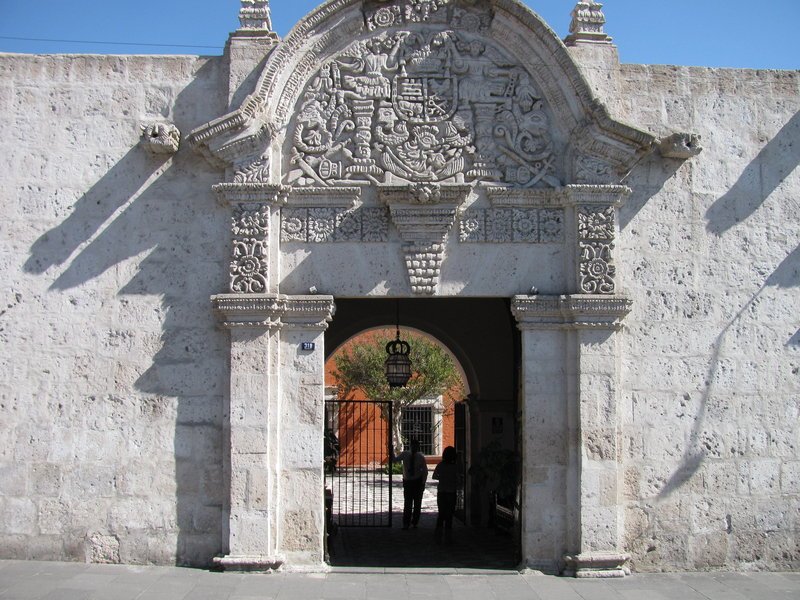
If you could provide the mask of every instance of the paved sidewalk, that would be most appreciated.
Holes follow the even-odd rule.
[[[259,599],[300,600],[330,599],[335,600],[512,600],[516,599],[539,600],[800,600],[800,573],[727,573],[639,575],[619,580],[580,580],[537,575],[499,574],[472,572],[457,574],[423,573],[397,570],[393,572],[336,572],[324,574],[279,574],[271,575],[216,573],[199,570],[168,567],[144,567],[71,563],[0,561],[0,600],[255,600]]]

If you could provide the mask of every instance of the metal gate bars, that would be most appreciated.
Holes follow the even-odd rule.
[[[325,402],[325,484],[329,499],[332,524],[342,527],[392,527],[392,446],[390,425],[392,417],[392,402],[335,400]]]

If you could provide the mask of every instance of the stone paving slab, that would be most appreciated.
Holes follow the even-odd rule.
[[[338,572],[307,574],[282,573],[269,575],[253,574],[219,573],[180,568],[13,561],[0,561],[0,600],[410,600],[773,600],[800,600],[800,573],[706,573],[642,574],[619,580],[582,580],[525,573],[482,573],[465,571],[461,574],[423,572],[408,570],[391,573],[362,573]]]

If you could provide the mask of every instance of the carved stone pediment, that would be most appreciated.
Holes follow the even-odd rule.
[[[517,0],[337,0],[323,4],[308,15],[271,51],[256,89],[237,110],[195,130],[187,140],[218,163],[236,166],[242,177],[263,177],[268,174],[261,159],[269,151],[272,157],[270,181],[298,187],[343,186],[420,182],[443,183],[483,183],[524,188],[552,188],[572,183],[617,184],[643,154],[653,148],[653,136],[611,119],[595,97],[563,44],[539,18]]]
[[[355,41],[322,65],[304,90],[285,152],[291,157],[284,181],[293,185],[342,185],[349,181],[368,183],[417,182],[486,182],[523,187],[559,187],[560,153],[548,106],[528,71],[488,38],[477,34],[484,17],[490,21],[488,9],[480,12],[481,1],[468,14],[476,17],[468,29],[461,29],[454,2],[410,2],[380,3],[376,10],[366,9],[368,28],[377,30],[368,37]],[[368,26],[377,18],[384,26]],[[418,22],[440,27],[415,26]]]

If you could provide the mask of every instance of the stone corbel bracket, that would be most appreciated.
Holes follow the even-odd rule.
[[[155,155],[171,155],[177,153],[179,149],[181,137],[181,132],[173,123],[147,123],[140,125],[141,134],[139,143],[148,152]]]
[[[226,329],[248,328],[274,330],[289,324],[298,327],[321,330],[326,330],[335,312],[334,297],[323,295],[290,296],[278,294],[222,294],[211,297],[213,309],[222,327]]]
[[[512,303],[512,311],[519,324],[520,329],[605,329],[617,331],[623,327],[622,322],[632,309],[632,300],[619,296],[605,296],[573,295],[551,296],[543,295],[539,296],[516,296]]]
[[[459,209],[466,199],[472,187],[463,185],[414,184],[405,186],[379,186],[379,199],[389,207],[391,219],[397,229],[404,244],[405,261],[409,276],[412,293],[419,295],[435,295],[439,281],[442,263],[444,259],[444,242],[454,223]]]
[[[702,152],[703,148],[701,144],[702,137],[698,134],[686,133],[676,133],[662,139],[658,143],[659,151],[662,157],[683,160],[687,160],[696,156]]]

